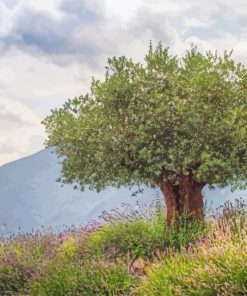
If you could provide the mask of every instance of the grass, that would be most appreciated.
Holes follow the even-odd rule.
[[[224,245],[207,246],[193,249],[193,253],[183,254],[177,254],[166,259],[154,265],[148,272],[146,277],[136,291],[136,295],[158,295],[171,295],[206,296],[223,295],[227,296],[238,295],[247,295],[247,252],[246,245],[240,244],[235,244],[226,241]]]
[[[138,282],[138,278],[132,276],[128,273],[128,269],[121,263],[113,263],[106,261],[101,258],[101,260],[96,260],[86,263],[78,262],[74,260],[70,260],[62,262],[60,261],[51,263],[45,273],[45,276],[38,276],[30,281],[30,287],[31,295],[38,295],[36,296],[47,295],[53,296],[62,295],[86,295],[90,296],[97,295],[127,295],[131,289]]]
[[[247,295],[247,226],[246,205],[240,200],[234,204],[228,203],[218,210],[218,214],[207,221],[202,223],[194,222],[188,216],[184,216],[178,220],[175,227],[167,229],[164,225],[164,211],[160,205],[155,204],[151,207],[140,207],[138,211],[131,211],[127,206],[122,210],[116,210],[109,213],[103,213],[104,224],[93,223],[83,228],[72,230],[57,234],[47,231],[15,236],[3,240],[0,245],[0,295],[47,296],[92,295],[137,295],[164,296],[177,295],[240,296]]]

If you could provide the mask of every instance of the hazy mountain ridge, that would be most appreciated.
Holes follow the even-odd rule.
[[[134,206],[137,201],[141,203],[150,203],[158,195],[162,199],[158,190],[147,189],[141,194],[136,197],[130,197],[133,190],[129,190],[125,188],[119,189],[109,188],[98,194],[94,191],[88,190],[81,192],[77,190],[73,190],[73,186],[67,185],[63,187],[56,180],[60,174],[61,165],[58,162],[57,155],[47,148],[35,154],[24,158],[4,165],[0,167],[0,198],[1,202],[0,213],[0,223],[4,232],[17,231],[19,226],[24,231],[29,231],[41,227],[41,225],[54,227],[73,224],[77,225],[86,223],[91,219],[95,219],[104,210],[110,210],[127,202]],[[208,203],[214,202],[214,206],[221,204],[224,200],[242,197],[247,199],[247,191],[238,191],[231,193],[229,188],[222,190],[218,189],[214,191],[205,190],[205,195]],[[4,223],[6,223],[6,227],[2,227]]]

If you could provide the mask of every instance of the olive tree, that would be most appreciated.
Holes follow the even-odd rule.
[[[247,175],[247,72],[243,65],[234,63],[231,52],[226,52],[221,56],[210,51],[205,54],[198,51],[193,45],[182,58],[170,55],[168,48],[163,48],[161,43],[156,47],[150,46],[143,63],[138,63],[124,56],[108,59],[104,81],[92,79],[90,93],[68,100],[61,109],[52,110],[51,115],[43,120],[48,135],[47,146],[55,148],[58,155],[63,157],[61,179],[65,183],[75,183],[81,188],[88,186],[99,191],[108,186],[118,187],[125,186],[142,186],[159,187],[164,196],[167,208],[167,223],[171,224],[176,216],[186,211],[198,219],[203,219],[203,199],[202,190],[205,185],[223,187],[229,184],[236,188],[246,185]]]

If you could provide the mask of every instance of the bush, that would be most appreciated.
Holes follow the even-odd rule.
[[[235,201],[234,205],[233,203],[229,201],[225,202],[222,206],[217,209],[217,213],[215,217],[215,221],[217,226],[216,232],[224,235],[226,234],[230,235],[229,239],[232,240],[237,241],[235,242],[240,241],[247,236],[247,205],[245,201],[241,199]]]
[[[57,245],[58,243],[54,235],[50,233],[33,233],[35,234],[19,235],[5,240],[2,245],[0,256],[0,295],[15,295],[15,293],[26,290],[29,280],[45,262],[52,259],[55,255],[57,251]]]
[[[110,256],[124,256],[128,254],[132,257],[149,257],[158,249],[162,249],[164,246],[164,223],[158,224],[154,223],[154,224],[147,221],[137,219],[133,221],[126,221],[118,223],[113,226],[109,227],[105,227],[99,232],[89,238],[88,245],[90,249],[94,252],[95,248],[99,252],[105,253]],[[100,249],[98,248],[100,245]]]
[[[165,241],[166,247],[168,247],[174,249],[178,251],[182,250],[185,246],[186,249],[189,245],[194,244],[198,241],[205,237],[208,232],[210,228],[210,223],[207,223],[203,221],[199,221],[191,219],[191,216],[190,216],[186,214],[181,215],[183,216],[177,217],[176,222],[173,227],[166,229],[165,236]]]
[[[154,265],[149,271],[147,277],[136,291],[136,295],[145,296],[170,296],[175,295],[180,296],[184,295],[189,296],[242,296],[247,295],[247,253],[246,240],[239,243],[230,240],[226,240],[219,243],[208,244],[200,243],[197,247],[190,249],[188,254],[177,254],[173,257],[168,258],[161,264]]]
[[[172,258],[167,259],[162,262],[162,264],[156,264],[150,267],[150,269],[147,274],[147,277],[143,281],[134,294],[140,296],[169,296],[180,295],[176,293],[176,287],[179,282],[179,277],[184,273],[191,270],[193,266],[191,261],[187,260],[187,258],[181,255],[177,255]]]
[[[247,295],[247,248],[242,246],[234,246],[230,244],[227,249],[220,248],[214,253],[205,258],[206,264],[200,268],[196,268],[193,272],[193,276],[184,276],[181,286],[188,296],[200,295],[205,296],[215,296],[219,295],[230,296],[235,296]]]
[[[62,263],[55,262],[49,267],[49,272],[41,277],[34,278],[30,285],[31,295],[36,296],[60,296],[77,295],[94,296],[96,295],[101,296],[128,295],[131,289],[138,283],[138,279],[129,274],[127,269],[121,264],[107,262],[103,260],[91,262],[83,263],[74,262],[70,260],[71,261]]]
[[[9,266],[1,266],[0,269],[0,295],[6,295],[4,296],[11,295],[18,295],[18,291],[19,292],[24,289],[28,281],[28,276],[25,272],[20,269],[14,269],[13,267]]]
[[[119,256],[122,257],[128,255],[133,258],[152,258],[158,253],[162,252],[166,249],[171,249],[181,250],[182,248],[194,243],[205,236],[208,230],[207,224],[204,222],[192,221],[190,216],[184,215],[176,220],[174,227],[168,228],[165,225],[164,209],[159,208],[153,212],[151,217],[137,214],[133,216],[133,214],[120,219],[103,226],[101,229],[89,236],[87,242],[79,249],[79,253],[83,256],[89,256],[102,255],[104,254],[115,258]]]

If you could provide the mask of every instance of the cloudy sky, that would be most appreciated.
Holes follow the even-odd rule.
[[[41,122],[42,118],[50,113],[50,109],[61,106],[65,100],[81,94],[87,92],[90,83],[91,77],[102,78],[104,74],[104,68],[107,58],[111,56],[125,55],[141,61],[151,39],[153,42],[162,41],[165,46],[169,46],[172,52],[181,56],[191,43],[197,44],[201,50],[216,49],[220,51],[234,49],[234,56],[236,60],[247,64],[247,0],[209,0],[205,1],[191,0],[51,0],[0,0],[0,165],[36,152],[42,149],[45,136]]]

